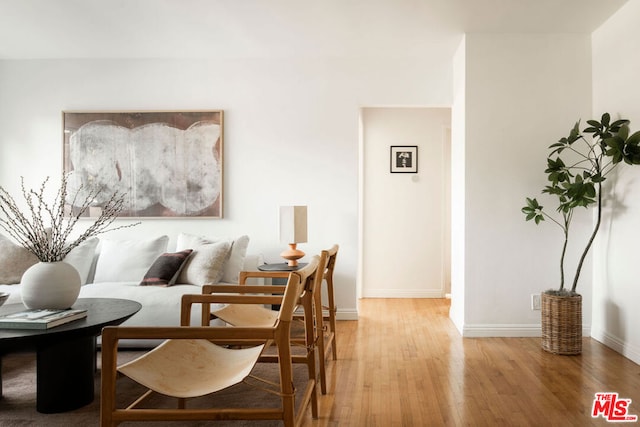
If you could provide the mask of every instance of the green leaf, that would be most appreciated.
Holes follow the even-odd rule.
[[[531,209],[542,209],[542,206],[540,206],[537,200],[538,199],[532,198],[534,199],[526,198],[527,206]]]
[[[610,115],[609,113],[605,113],[602,115],[601,122],[604,127],[609,127],[610,119]]]
[[[601,127],[601,123],[595,120],[587,120],[587,123],[592,126],[599,129]]]
[[[640,164],[640,146],[636,145],[628,144],[625,148],[625,152],[624,157],[626,163],[634,165],[636,164]]]
[[[557,195],[565,194],[563,189],[559,187],[554,185],[555,186],[546,186],[542,191],[542,193]]]
[[[611,157],[614,164],[618,163],[623,160],[625,143],[623,139],[618,136],[608,138],[604,140],[604,144],[610,148],[604,151],[606,155]]]
[[[620,138],[623,140],[627,140],[629,133],[629,127],[627,126],[621,126],[617,132],[619,138]]]
[[[610,126],[610,129],[614,132],[618,132],[621,127],[624,126],[628,125],[630,123],[629,120],[623,119],[613,122]]]
[[[640,131],[638,131],[634,133],[626,139],[626,144],[636,146],[640,143]]]
[[[580,138],[579,121],[578,121],[571,130],[568,139],[568,143],[571,144]]]

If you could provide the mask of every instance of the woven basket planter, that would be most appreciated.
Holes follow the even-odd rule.
[[[581,295],[569,296],[558,296],[542,293],[541,304],[542,348],[551,353],[565,355],[573,355],[580,354],[582,350],[582,299]]]

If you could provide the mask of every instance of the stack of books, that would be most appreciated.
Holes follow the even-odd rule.
[[[51,328],[87,317],[87,310],[83,309],[30,309],[0,316],[0,328],[9,329],[35,329],[42,330]]]

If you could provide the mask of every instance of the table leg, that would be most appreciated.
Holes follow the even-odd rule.
[[[43,413],[56,413],[68,411],[82,407],[92,402],[94,398],[94,375],[96,368],[96,338],[91,336],[56,342],[47,343],[39,345],[37,351],[37,411]]]

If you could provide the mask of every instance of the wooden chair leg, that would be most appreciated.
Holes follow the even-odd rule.
[[[309,378],[315,382],[317,378],[316,365],[316,347],[317,343],[316,338],[316,334],[314,326],[315,320],[313,314],[313,301],[307,299],[303,302],[305,329],[305,338],[307,350],[307,363]],[[312,414],[313,418],[318,418],[318,408],[317,387],[314,386],[311,399],[312,409]]]
[[[319,365],[319,369],[321,393],[324,395],[327,393],[325,355],[324,331],[323,328],[324,324],[323,320],[322,303],[322,298],[320,290],[319,288],[315,293],[314,298],[314,313],[315,317],[314,320],[317,337],[317,342]]]
[[[336,333],[336,308],[334,295],[333,282],[332,277],[327,277],[326,279],[327,285],[328,301],[329,321],[329,325],[331,329],[332,336],[331,343],[332,348],[333,360],[337,360]]]

